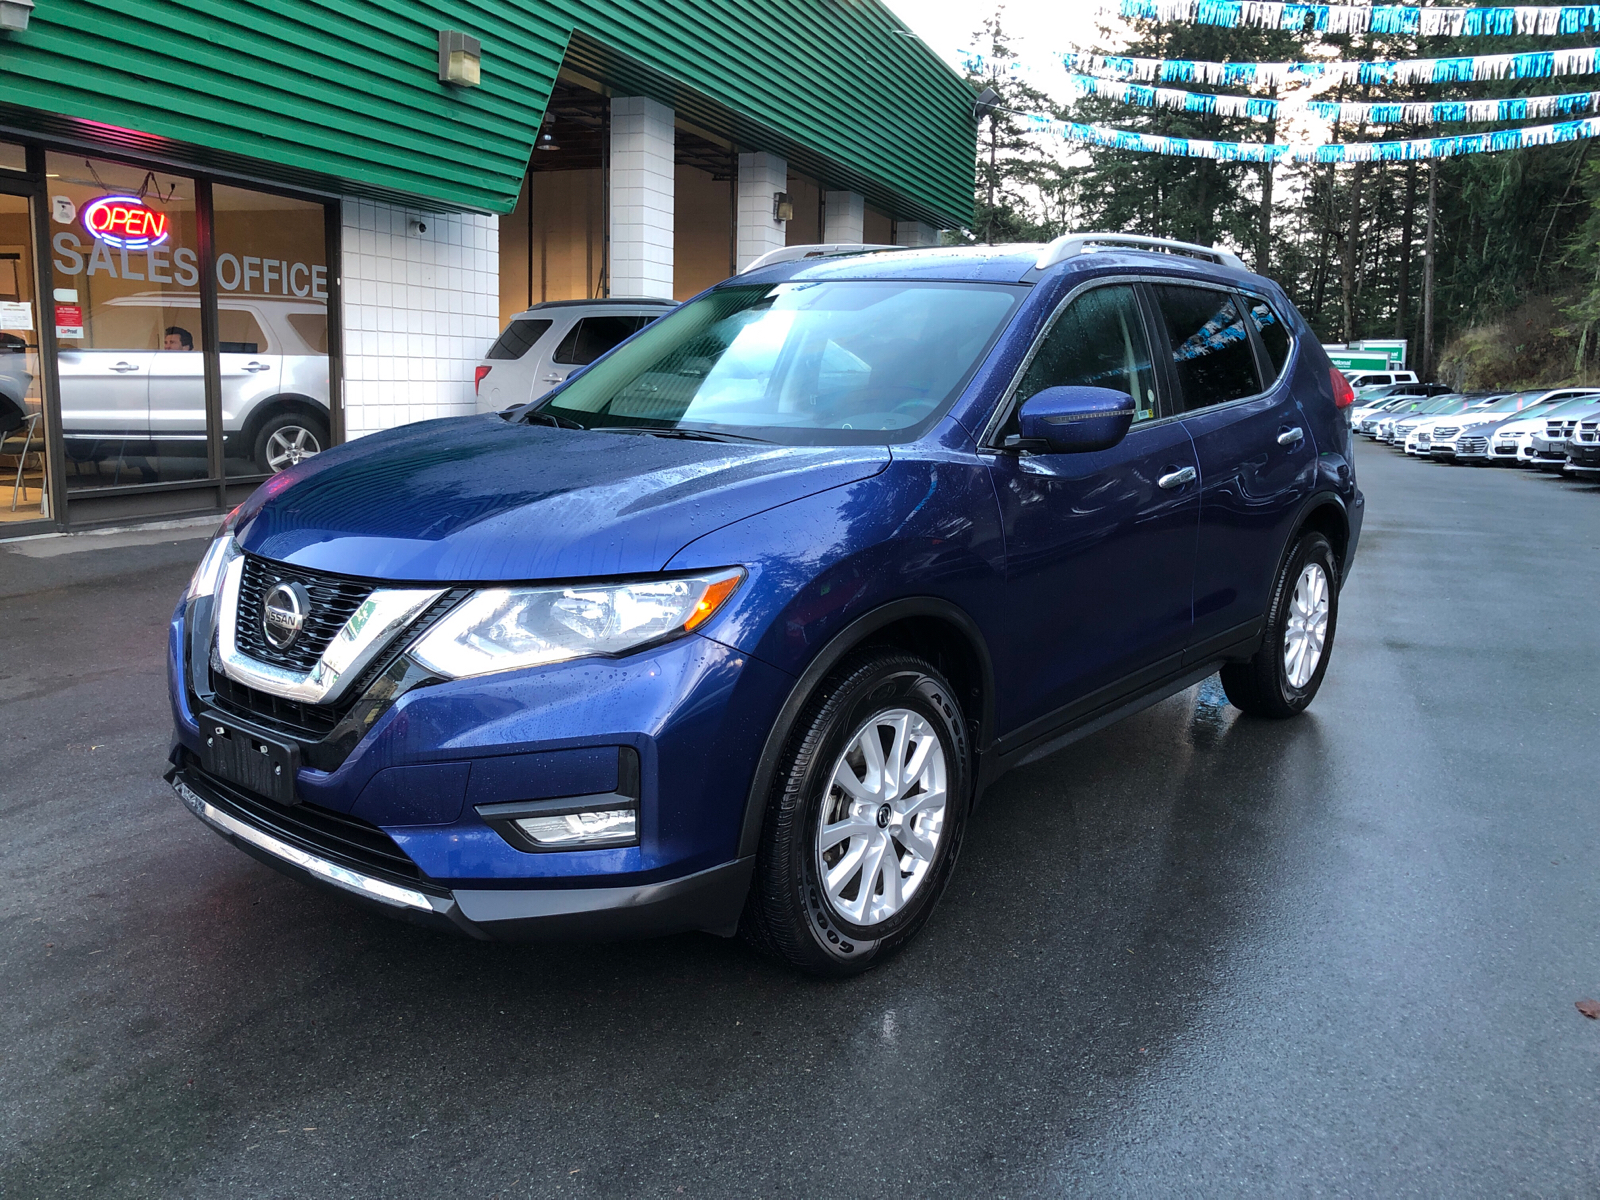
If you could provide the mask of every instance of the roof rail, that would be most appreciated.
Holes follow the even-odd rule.
[[[785,246],[766,253],[738,271],[739,276],[775,264],[813,258],[830,257],[882,251],[907,249],[907,247],[895,245],[852,243],[826,243],[817,244]]]
[[[1036,262],[1036,269],[1043,270],[1075,256],[1089,252],[1092,245],[1123,246],[1136,249],[1185,255],[1213,262],[1223,266],[1245,270],[1245,264],[1234,254],[1215,246],[1211,247],[1168,239],[1130,234],[1089,232],[1064,235],[1047,244]]]

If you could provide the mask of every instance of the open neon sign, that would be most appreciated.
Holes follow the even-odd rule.
[[[130,196],[106,196],[94,201],[82,210],[82,221],[85,229],[95,238],[115,248],[126,250],[146,250],[166,242],[169,232],[167,215],[150,209],[140,198]]]

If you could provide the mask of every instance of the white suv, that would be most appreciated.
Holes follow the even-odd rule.
[[[675,306],[676,301],[643,299],[548,301],[514,316],[475,371],[476,406],[479,413],[496,412],[535,400],[563,381],[575,370],[590,363]]]

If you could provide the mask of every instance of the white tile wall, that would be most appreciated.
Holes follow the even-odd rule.
[[[345,423],[348,438],[419,420],[474,412],[473,377],[475,367],[498,334],[499,286],[498,217],[490,215],[420,213],[365,199],[345,198],[342,207],[342,276],[344,305]],[[426,232],[412,232],[411,222],[426,224]]]
[[[616,97],[611,100],[610,137],[610,296],[673,298],[675,189],[674,147],[675,146],[674,110],[647,97]]]
[[[825,229],[821,240],[826,243],[862,243],[864,236],[864,199],[862,195],[848,191],[830,191],[824,193]]]
[[[787,190],[787,164],[784,158],[766,152],[742,153],[738,156],[738,194],[736,244],[736,264],[740,270],[762,255],[786,244],[786,224],[773,219],[773,194]]]
[[[940,240],[939,231],[931,225],[922,222],[909,220],[900,220],[895,223],[895,243],[902,246],[913,247],[929,247],[938,245]]]

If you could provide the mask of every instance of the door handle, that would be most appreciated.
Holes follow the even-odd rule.
[[[118,363],[109,367],[108,370],[118,373],[125,373],[139,370],[138,365],[128,363],[124,361],[119,361]]]
[[[1286,446],[1292,446],[1303,440],[1304,436],[1303,430],[1299,427],[1292,427],[1279,432],[1277,439],[1279,445]]]
[[[270,365],[252,361],[251,363],[245,365],[242,369],[247,372],[254,373],[271,370]]]
[[[1195,468],[1188,466],[1165,474],[1159,477],[1157,485],[1163,489],[1173,489],[1193,482],[1197,476]]]
[[[563,381],[566,376],[559,374],[551,374],[544,377],[544,381],[547,382],[557,383]]]

